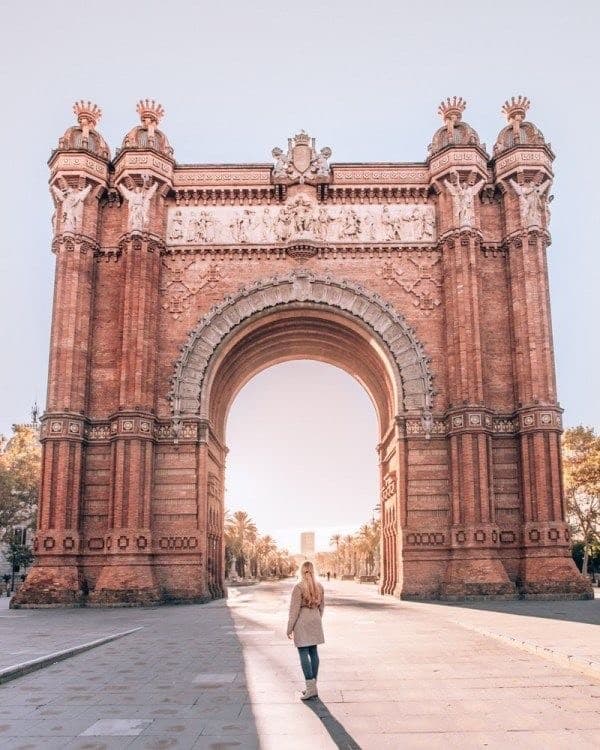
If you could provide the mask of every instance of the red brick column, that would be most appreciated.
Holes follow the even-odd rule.
[[[480,244],[479,234],[474,229],[451,233],[443,242],[444,290],[448,371],[448,411],[451,493],[451,555],[442,589],[446,598],[486,595],[509,596],[514,594],[514,588],[498,555],[499,533],[495,520],[492,489],[491,434],[492,420],[484,406],[478,275]]]
[[[12,607],[31,604],[78,604],[82,597],[82,582],[79,566],[79,555],[81,550],[80,516],[84,438],[84,415],[86,407],[88,382],[88,362],[94,274],[94,244],[81,235],[59,235],[53,244],[56,261],[47,404],[47,408],[42,421],[42,475],[38,513],[38,531],[34,545],[37,562],[11,603]]]
[[[154,403],[156,368],[161,241],[145,233],[125,236],[121,244],[124,265],[123,300],[123,333],[121,349],[120,409],[112,421],[111,473],[112,479],[106,547],[109,551],[107,562],[100,574],[90,598],[91,603],[99,604],[132,602],[142,604],[156,602],[160,599],[152,565],[151,496],[154,461]]]
[[[578,572],[570,554],[570,535],[566,521],[562,482],[560,435],[561,429],[561,410],[556,400],[556,393],[546,256],[546,233],[538,231],[528,231],[513,237],[508,241],[508,264],[512,305],[511,316],[515,343],[513,357],[517,393],[523,518],[522,560],[519,587],[523,597],[590,594],[590,585]]]

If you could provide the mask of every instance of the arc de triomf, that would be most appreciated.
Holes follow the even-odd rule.
[[[43,465],[35,566],[13,600],[13,606],[146,604],[223,596],[223,501],[227,411],[240,388],[261,369],[291,359],[316,359],[344,368],[366,388],[378,413],[382,522],[382,592],[406,598],[524,597],[529,598],[588,598],[592,589],[573,564],[563,496],[560,448],[561,412],[556,395],[546,259],[553,152],[539,129],[526,119],[529,100],[516,96],[502,107],[508,121],[489,156],[474,129],[463,121],[464,100],[454,97],[439,105],[443,125],[434,135],[424,163],[330,163],[331,152],[302,132],[272,151],[273,162],[235,165],[178,164],[159,125],[164,109],[149,99],[137,104],[141,122],[128,133],[114,157],[96,127],[102,112],[88,101],[74,105],[78,124],[68,129],[50,159],[56,267],[47,406],[42,422]]]

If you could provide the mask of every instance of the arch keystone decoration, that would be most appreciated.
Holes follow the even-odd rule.
[[[174,423],[178,423],[182,418],[198,416],[203,382],[212,355],[227,336],[240,324],[258,313],[287,306],[306,305],[339,310],[358,319],[386,349],[399,375],[400,393],[397,407],[399,412],[428,413],[432,406],[434,392],[428,358],[414,331],[394,308],[377,294],[368,291],[358,284],[328,276],[318,276],[304,270],[297,270],[286,275],[258,281],[241,289],[211,309],[191,332],[175,368],[170,395]]]

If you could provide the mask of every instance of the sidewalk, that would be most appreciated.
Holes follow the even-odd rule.
[[[345,582],[326,583],[325,645],[320,648],[319,698],[305,705],[297,699],[301,678],[297,653],[284,634],[292,581],[231,589],[229,599],[208,604],[141,610],[49,610],[0,612],[0,641],[12,650],[39,648],[50,631],[54,643],[142,626],[138,632],[0,686],[0,744],[1,748],[105,750],[116,748],[193,748],[200,750],[320,750],[335,748],[374,750],[425,748],[494,749],[547,748],[597,748],[600,744],[600,681],[474,631],[471,626],[488,625],[495,612],[482,608],[406,602],[380,597],[372,586]],[[570,623],[582,626],[582,644],[597,627],[593,624],[600,602],[497,603],[505,631],[527,625],[529,636],[544,640],[550,627],[556,642],[562,645]],[[573,621],[552,619],[554,606]]]

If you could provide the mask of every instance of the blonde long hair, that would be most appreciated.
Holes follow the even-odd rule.
[[[301,567],[301,574],[300,585],[303,605],[312,608],[318,607],[321,603],[322,596],[320,587],[316,584],[314,573],[314,567],[311,561],[305,561]]]

